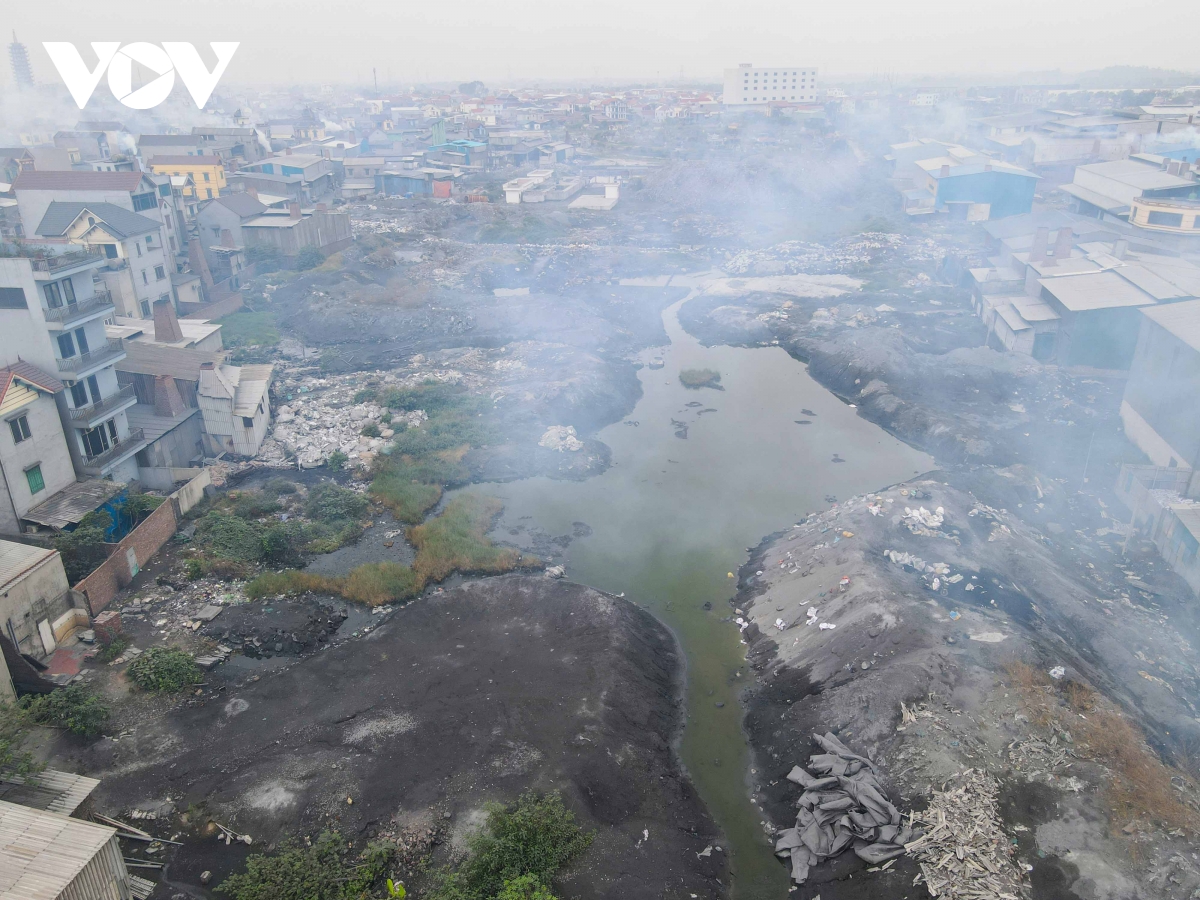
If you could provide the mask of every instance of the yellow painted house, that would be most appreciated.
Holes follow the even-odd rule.
[[[218,156],[186,155],[182,156],[156,156],[149,160],[150,171],[155,174],[177,176],[191,175],[193,184],[183,189],[183,196],[188,199],[202,200],[216,198],[226,186],[225,171],[221,160]]]

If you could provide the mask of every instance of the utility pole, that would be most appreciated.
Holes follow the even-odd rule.
[[[379,91],[378,86],[377,70],[374,66],[372,69],[374,84],[374,88],[377,96]]]

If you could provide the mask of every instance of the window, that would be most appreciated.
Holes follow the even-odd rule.
[[[93,403],[99,403],[101,400],[101,395],[96,375],[91,375],[86,378],[86,383]]]
[[[137,256],[140,257],[142,256],[142,248],[140,242],[139,243],[135,243],[135,247],[137,252]]]
[[[76,302],[76,296],[74,290],[72,281],[70,279],[66,279],[61,284],[62,294],[63,298],[68,304],[72,304]]]
[[[133,195],[132,199],[133,211],[139,212],[158,207],[154,192],[147,193],[137,194]]]
[[[252,429],[254,425],[254,421],[252,417],[247,417],[243,416],[242,419],[243,423],[243,427],[248,429]]]
[[[85,454],[89,460],[94,458],[109,450],[112,445],[107,430],[103,424],[92,429],[80,432]]]
[[[206,188],[208,189],[205,189],[206,196],[208,199],[212,199],[213,195],[211,188]]]
[[[70,391],[74,408],[79,409],[88,405],[88,398],[86,388],[84,382],[74,382],[69,384]]]
[[[1182,213],[1172,213],[1157,211],[1150,211],[1148,215],[1148,224],[1153,225],[1176,227],[1182,227],[1182,222],[1183,218]]]
[[[116,245],[112,244],[105,244],[104,247],[106,258],[110,259],[114,259],[118,258],[118,253]]]
[[[75,340],[81,354],[85,354],[89,352],[89,346],[84,328],[79,328],[74,331],[75,336]]]
[[[75,347],[72,335],[68,332],[57,336],[58,345],[61,359],[68,359],[75,356]]]
[[[144,299],[139,302],[143,318],[151,318],[152,316],[150,302],[146,299]]]
[[[43,290],[49,308],[56,309],[62,307],[62,301],[58,283],[51,282],[43,286]]]
[[[155,267],[155,274],[157,280],[164,280],[166,276],[164,266],[160,265]]]
[[[31,494],[37,494],[45,489],[45,484],[41,469],[40,464],[32,467],[25,472],[29,488]]]
[[[205,172],[204,174],[203,172],[203,179],[206,183],[210,181],[210,177],[209,173]]]
[[[30,438],[31,434],[26,414],[18,417],[9,421],[10,430],[11,430],[14,442],[18,444]]]
[[[18,287],[0,287],[0,309],[28,309],[27,299],[23,289]]]
[[[146,245],[148,249],[153,248],[153,238],[151,234],[146,237]]]
[[[146,286],[149,283],[147,271],[143,269],[141,273],[143,278],[143,282]]]

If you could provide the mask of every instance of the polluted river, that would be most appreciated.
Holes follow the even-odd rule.
[[[612,449],[612,466],[599,476],[578,482],[533,478],[502,484],[481,484],[462,489],[498,497],[505,507],[492,536],[520,547],[531,532],[576,535],[562,555],[568,579],[625,597],[649,610],[675,632],[686,657],[687,718],[680,748],[682,759],[701,796],[726,836],[737,900],[786,897],[786,868],[774,858],[764,816],[751,799],[754,781],[738,697],[751,676],[731,601],[736,589],[735,573],[748,558],[748,548],[830,503],[905,480],[932,467],[931,458],[894,439],[813,380],[804,366],[778,347],[705,347],[682,328],[676,314],[691,295],[663,312],[669,345],[645,352],[640,377],[644,394],[629,417],[602,430],[597,436]],[[686,369],[713,369],[720,374],[719,388],[688,389],[678,377]]]

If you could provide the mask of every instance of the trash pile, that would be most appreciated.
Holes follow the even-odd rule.
[[[919,880],[924,882],[932,898],[985,898],[989,900],[1014,900],[1023,895],[1022,874],[1013,857],[1014,845],[1003,829],[997,811],[998,782],[983,772],[969,768],[957,777],[957,786],[934,792],[927,809],[916,815],[916,821],[925,827],[925,834],[906,843],[905,849],[917,857],[921,870]]]
[[[582,441],[578,439],[575,428],[571,426],[550,426],[539,440],[539,446],[552,450],[576,452],[582,449],[584,445]]]
[[[912,533],[916,535],[933,537],[942,535],[939,530],[945,519],[945,509],[939,506],[932,512],[922,506],[915,509],[905,507],[901,519],[902,523],[906,525]]]
[[[800,808],[795,827],[782,830],[776,835],[776,854],[791,861],[791,877],[798,884],[805,883],[811,866],[850,849],[860,858],[872,864],[884,863],[905,854],[905,845],[922,837],[922,830],[914,830],[910,813],[908,824],[904,824],[900,813],[884,794],[879,784],[874,766],[869,760],[852,752],[831,733],[812,736],[825,752],[810,757],[807,768],[796,765],[786,778],[805,788],[798,802]]]

